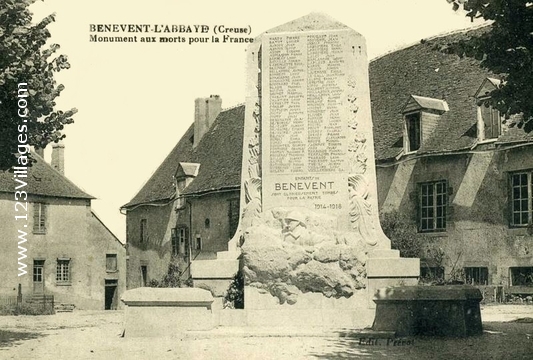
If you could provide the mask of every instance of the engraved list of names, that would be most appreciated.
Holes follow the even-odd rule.
[[[269,116],[269,133],[265,135],[270,143],[267,166],[271,174],[335,173],[345,171],[345,145],[341,114],[343,87],[345,75],[343,49],[340,33],[317,33],[315,34],[270,36],[266,45],[268,60],[268,68],[263,70],[267,87],[264,92],[268,99],[266,103]]]
[[[347,62],[351,60],[345,31],[317,31],[270,34],[263,39],[262,66],[262,130],[263,201],[264,209],[282,206],[304,207],[338,216],[340,222],[347,222],[346,217],[348,205],[347,157],[347,118],[346,114]]]

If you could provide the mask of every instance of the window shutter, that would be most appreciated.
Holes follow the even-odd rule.
[[[47,213],[47,208],[46,204],[41,204],[41,225],[41,229],[42,231],[46,231]]]
[[[44,233],[46,230],[46,205],[42,203],[34,203],[33,205],[34,209],[33,216],[34,223],[33,228],[34,232]]]
[[[187,257],[189,257],[190,251],[190,244],[189,233],[189,229],[190,228],[186,227],[184,229],[184,238],[185,236],[184,243],[185,241],[184,248],[184,255]]]
[[[40,204],[38,203],[34,203],[33,206],[33,222],[34,220],[33,229],[35,231],[39,231],[39,220],[40,222],[39,215],[39,210]]]

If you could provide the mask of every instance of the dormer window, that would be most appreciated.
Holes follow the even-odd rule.
[[[491,106],[487,104],[480,104],[479,107],[480,107],[481,119],[484,125],[484,140],[493,139],[497,139],[501,134],[501,117],[499,111],[495,109]]]
[[[421,126],[420,119],[421,115],[419,111],[415,113],[409,114],[405,116],[407,131],[408,140],[407,145],[407,152],[411,152],[419,149],[421,144]]]
[[[490,78],[486,78],[482,83],[475,95],[478,107],[477,116],[477,120],[478,140],[480,141],[496,139],[502,134],[502,117],[498,110],[494,108],[489,102],[490,94],[493,90],[497,89],[501,82],[500,80]]]
[[[443,100],[411,95],[401,111],[403,115],[404,123],[404,153],[408,153],[417,151],[423,146],[425,139],[431,135],[436,126],[441,115],[448,111],[448,104]]]
[[[180,162],[175,174],[174,175],[175,184],[176,196],[175,210],[180,210],[185,208],[185,199],[182,195],[184,190],[193,180],[198,174],[199,170],[200,164],[194,163],[190,163]]]

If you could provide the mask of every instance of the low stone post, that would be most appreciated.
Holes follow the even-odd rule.
[[[125,305],[125,337],[149,337],[176,336],[185,331],[194,330],[211,330],[214,326],[214,316],[212,311],[213,297],[209,291],[197,288],[150,288],[144,287],[126,291],[121,298]]]

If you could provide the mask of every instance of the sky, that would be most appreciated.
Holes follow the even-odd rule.
[[[409,0],[289,1],[270,0],[265,2],[228,0],[224,1],[130,0],[93,0],[89,1],[45,0],[32,5],[34,21],[52,13],[56,13],[56,21],[50,25],[51,43],[61,44],[60,53],[68,56],[72,68],[57,74],[56,81],[66,86],[57,102],[59,110],[78,108],[74,123],[65,127],[65,175],[82,189],[96,198],[91,207],[121,241],[125,242],[125,217],[118,209],[134,197],[172,149],[193,121],[194,99],[215,94],[221,96],[224,109],[244,102],[246,44],[202,42],[189,43],[140,43],[140,37],[157,35],[212,38],[215,26],[223,25],[228,28],[248,28],[252,32],[247,37],[256,37],[267,30],[312,12],[323,12],[362,34],[366,39],[369,59],[418,42],[422,39],[459,29],[481,25],[479,21],[473,23],[460,12],[453,12],[447,0]],[[180,34],[102,33],[90,32],[91,24],[115,24],[182,25],[186,26],[205,25],[209,27],[208,35],[191,33]],[[138,42],[124,43],[90,42],[90,34],[100,36],[138,36]],[[45,149],[45,159],[50,159],[51,148]]]

